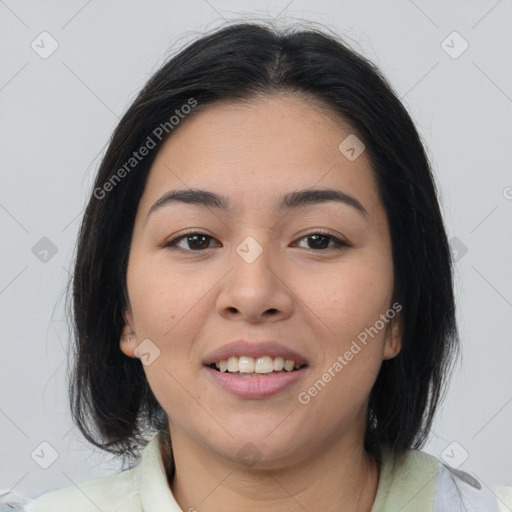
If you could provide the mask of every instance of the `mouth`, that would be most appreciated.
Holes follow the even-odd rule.
[[[206,355],[202,362],[208,378],[215,388],[246,399],[256,399],[265,398],[290,388],[307,377],[309,362],[305,356],[291,347],[277,341],[263,340],[253,341],[239,340],[227,344],[218,348]]]
[[[298,371],[308,366],[307,364],[297,363],[293,360],[280,357],[263,356],[255,358],[248,356],[232,356],[227,359],[220,360],[207,366],[215,371],[241,377],[265,376]]]
[[[248,356],[232,356],[230,357],[204,366],[213,382],[229,393],[245,399],[262,399],[278,393],[290,387],[302,379],[307,372],[308,364],[297,363],[293,360],[280,357],[263,356],[255,358]]]

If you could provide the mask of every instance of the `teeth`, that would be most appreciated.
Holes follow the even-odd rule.
[[[234,372],[238,371],[238,366],[239,362],[238,357],[234,356],[231,356],[227,361],[227,370],[230,372]]]
[[[258,373],[271,373],[273,370],[273,362],[271,357],[267,356],[263,356],[256,359],[255,366],[255,372]]]
[[[287,371],[291,371],[294,369],[295,365],[294,361],[292,360],[285,360],[284,367],[285,370]]]
[[[253,373],[255,370],[255,364],[254,359],[255,358],[242,356],[238,360],[238,366],[237,371],[241,373]],[[236,370],[234,369],[235,370],[231,370],[231,372]]]
[[[280,357],[276,357],[273,362],[273,368],[275,371],[279,371],[283,370],[284,366],[284,358]]]
[[[303,365],[296,363],[292,360],[286,360],[282,357],[277,357],[273,358],[269,356],[264,356],[256,358],[248,356],[232,356],[227,359],[215,363],[216,368],[222,372],[237,373],[259,373],[263,374],[281,371],[284,370],[289,372],[295,369],[300,369]]]

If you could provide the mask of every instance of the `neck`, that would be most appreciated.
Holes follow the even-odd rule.
[[[264,510],[270,512],[303,512],[307,510],[321,510],[325,512],[370,512],[375,500],[379,479],[379,464],[365,452],[362,442],[356,443],[351,440],[339,440],[323,451],[298,463],[276,469],[264,469],[246,468],[210,453],[206,453],[181,432],[173,432],[172,441],[175,471],[170,472],[172,479],[169,484],[175,498],[182,510],[199,510],[203,512],[233,512],[241,510],[252,512]]]

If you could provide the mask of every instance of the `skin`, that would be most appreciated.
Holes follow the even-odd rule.
[[[193,507],[199,511],[371,511],[378,484],[379,468],[363,449],[367,400],[383,360],[397,356],[402,346],[397,314],[307,405],[297,401],[298,392],[305,391],[346,351],[361,332],[373,325],[391,306],[394,279],[390,236],[387,218],[366,152],[351,162],[337,148],[351,132],[349,127],[313,102],[296,96],[277,95],[260,97],[247,103],[222,103],[208,106],[186,120],[158,152],[137,211],[127,273],[129,307],[120,348],[128,357],[137,357],[136,347],[147,338],[161,351],[152,363],[143,367],[154,394],[168,415],[177,474],[169,486],[183,511]],[[310,363],[301,381],[266,399],[245,399],[232,395],[214,384],[201,362],[207,353],[235,339],[277,340],[303,354]],[[336,188],[358,199],[369,213],[366,217],[349,205],[333,202],[317,204],[278,214],[272,210],[282,194],[304,188]],[[149,209],[166,191],[198,187],[229,196],[232,203],[232,212],[180,203],[158,209],[148,217]],[[247,263],[235,250],[248,235],[254,238],[264,251],[253,263]],[[324,239],[320,249],[309,238],[318,228],[351,245],[335,251],[332,239]],[[190,228],[213,238],[183,239],[178,244],[182,250],[162,245]],[[259,461],[249,467],[236,455],[247,442]]]

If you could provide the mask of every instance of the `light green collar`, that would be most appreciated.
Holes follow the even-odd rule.
[[[437,470],[440,463],[436,458],[421,451],[407,450],[401,464],[396,461],[391,451],[385,450],[383,454],[383,460],[376,497],[371,512],[386,512],[390,511],[401,512],[432,512],[435,494]]]
[[[390,450],[384,450],[382,464],[376,498],[371,512],[432,512],[435,494],[437,470],[440,463],[436,458],[421,451],[407,450],[402,461],[398,463]],[[146,447],[139,467],[140,495],[145,512],[160,512],[164,510],[171,512],[182,512],[168,485],[159,450],[158,434]]]

